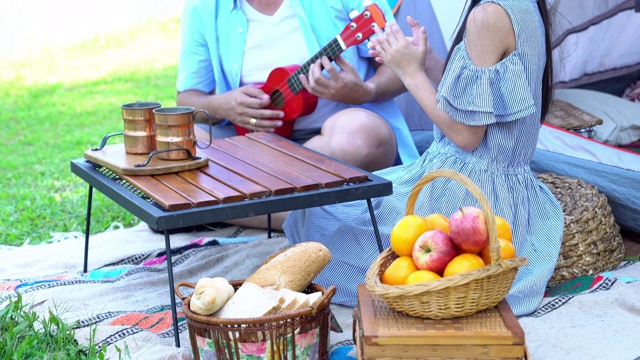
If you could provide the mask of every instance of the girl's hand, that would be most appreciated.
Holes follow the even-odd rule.
[[[412,32],[412,37],[407,37],[407,40],[413,45],[417,47],[418,43],[420,27],[419,22],[414,19],[410,16],[407,16],[407,22],[411,28]],[[377,38],[371,38],[368,44],[369,49],[369,53],[378,63],[383,63],[383,60],[379,57],[377,52],[375,48],[378,44]],[[431,45],[427,41],[428,54],[432,53]]]
[[[424,27],[420,27],[418,22],[409,17],[407,20],[412,27],[413,37],[406,37],[402,32],[395,22],[389,22],[383,31],[376,27],[377,37],[372,40],[368,46],[373,49],[369,53],[380,63],[388,65],[403,81],[419,71],[424,72],[426,59],[429,48],[426,33]]]

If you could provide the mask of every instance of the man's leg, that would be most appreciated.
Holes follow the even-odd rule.
[[[351,108],[339,112],[327,119],[323,125],[320,134],[307,141],[304,146],[367,171],[376,171],[393,165],[395,161],[397,152],[397,145],[395,136],[389,124],[382,118],[371,111],[359,108]]]

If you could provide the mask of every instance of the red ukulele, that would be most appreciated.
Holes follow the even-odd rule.
[[[271,71],[265,83],[260,87],[265,93],[270,95],[271,103],[268,108],[284,111],[283,125],[275,130],[275,133],[286,138],[290,138],[292,133],[294,121],[301,116],[307,115],[314,111],[317,105],[317,97],[309,93],[303,86],[299,78],[302,73],[307,76],[311,65],[324,56],[332,61],[338,55],[351,46],[360,44],[375,33],[373,26],[375,24],[382,29],[386,25],[386,20],[382,11],[377,5],[371,4],[344,28],[342,32],[331,41],[303,65],[292,65],[277,68]],[[243,135],[251,131],[234,124],[237,134]]]

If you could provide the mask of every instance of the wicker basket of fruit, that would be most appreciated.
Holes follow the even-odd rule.
[[[382,281],[390,272],[384,273],[391,267],[411,267],[407,254],[394,251],[394,241],[392,232],[392,246],[381,253],[369,268],[365,280],[366,286],[372,293],[381,297],[391,308],[412,316],[435,319],[446,319],[469,315],[496,306],[506,295],[510,289],[518,269],[528,263],[525,258],[516,256],[505,258],[501,255],[501,244],[504,240],[499,241],[496,223],[496,217],[484,194],[468,177],[451,170],[441,169],[432,172],[422,177],[415,185],[407,201],[405,218],[411,218],[419,195],[424,186],[437,178],[444,177],[459,181],[479,202],[482,208],[464,207],[452,214],[449,233],[439,230],[429,230],[423,233],[419,237],[443,238],[453,242],[455,251],[440,269],[431,272],[436,273],[431,281],[422,281],[391,285],[389,281]],[[454,227],[454,218],[460,216],[476,217],[476,221],[484,220],[486,227],[479,237],[484,238],[485,244],[481,241],[469,240],[479,232],[470,233],[460,225]],[[461,225],[465,221],[455,221]],[[480,256],[484,252],[484,259]]]

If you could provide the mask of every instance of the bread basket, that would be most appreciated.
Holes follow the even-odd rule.
[[[365,283],[370,292],[381,297],[389,307],[412,316],[435,319],[446,319],[470,315],[495,306],[504,298],[510,289],[519,267],[528,264],[527,258],[517,257],[505,260],[501,259],[494,214],[492,209],[483,193],[468,177],[449,169],[441,169],[429,173],[422,177],[413,188],[407,201],[406,215],[413,214],[417,199],[424,186],[437,178],[446,177],[457,181],[467,188],[480,204],[489,229],[491,263],[481,268],[428,282],[406,285],[387,285],[382,283],[380,279],[384,271],[398,256],[389,248],[382,252],[371,265],[366,275]]]
[[[305,289],[305,293],[322,292],[323,296],[317,304],[308,308],[285,313],[253,318],[231,319],[197,314],[190,309],[191,295],[185,296],[179,290],[182,286],[195,290],[195,283],[181,282],[176,285],[176,294],[183,302],[182,307],[187,323],[190,342],[194,360],[213,358],[220,360],[225,359],[258,359],[262,358],[281,359],[311,358],[328,359],[329,336],[331,316],[330,301],[336,290],[334,285],[328,289],[312,283]],[[229,281],[236,290],[243,284],[244,280]]]

